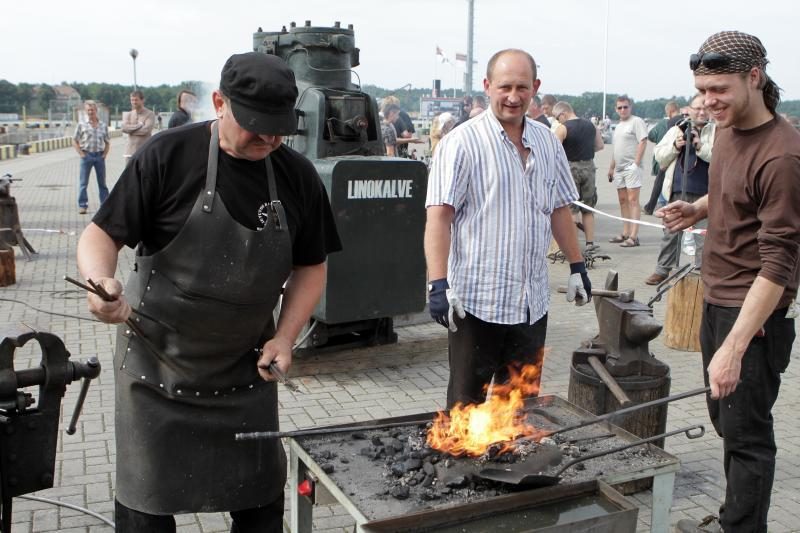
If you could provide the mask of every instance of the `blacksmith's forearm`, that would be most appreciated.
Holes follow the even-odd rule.
[[[447,277],[448,261],[451,242],[451,227],[454,216],[454,209],[449,206],[430,206],[427,211],[427,218],[424,239],[424,247],[428,271],[429,281]]]
[[[81,234],[77,248],[77,258],[78,268],[84,279],[114,278],[116,272],[118,253],[121,247],[104,231],[94,223],[90,223]]]
[[[764,324],[776,307],[784,291],[784,287],[773,282],[761,276],[757,276],[745,299],[737,319],[723,344],[729,346],[736,355],[741,358],[755,335]]]

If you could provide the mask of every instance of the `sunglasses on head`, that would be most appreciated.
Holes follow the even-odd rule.
[[[716,52],[711,52],[707,53],[693,54],[690,57],[690,68],[693,72],[702,65],[703,66],[708,69],[716,69],[726,67],[731,63],[732,59],[729,57]]]

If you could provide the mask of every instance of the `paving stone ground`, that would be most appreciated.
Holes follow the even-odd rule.
[[[0,175],[8,171],[24,181],[13,184],[26,236],[40,254],[30,263],[17,251],[17,284],[0,289],[0,328],[5,330],[25,324],[60,336],[75,359],[97,355],[105,368],[90,390],[77,434],[59,436],[55,487],[35,495],[84,507],[113,520],[114,465],[113,376],[111,369],[114,336],[112,327],[92,321],[85,307],[84,295],[62,281],[63,274],[76,275],[75,252],[78,238],[97,206],[97,188],[90,184],[90,215],[77,214],[78,157],[68,149],[0,162]],[[302,393],[292,393],[280,387],[281,429],[299,428],[433,411],[443,407],[448,372],[445,329],[426,320],[398,328],[398,344],[296,358],[291,374],[301,385]],[[724,494],[721,440],[714,435],[701,396],[674,403],[669,407],[668,430],[699,422],[707,423],[708,435],[697,442],[678,437],[667,441],[666,450],[682,459],[677,477],[670,523],[686,517],[701,518],[716,511]],[[778,455],[769,529],[773,533],[800,531],[800,428],[795,417],[800,392],[796,362],[784,374],[784,386],[774,410]],[[576,309],[554,290],[568,278],[567,264],[550,265],[551,305],[548,330],[549,354],[544,365],[543,393],[567,397],[570,355],[582,340],[593,338],[598,328],[592,305]],[[660,230],[643,227],[640,247],[623,249],[606,241],[620,230],[617,222],[599,218],[596,239],[612,258],[590,272],[594,285],[600,286],[610,268],[619,272],[621,288],[635,288],[638,299],[647,300],[655,291],[642,282],[653,270],[659,247]],[[47,503],[19,498],[14,500],[13,533],[65,532],[74,533],[99,533],[113,530],[95,517]],[[702,386],[700,354],[667,349],[659,336],[650,346],[657,357],[671,366],[673,393]],[[179,532],[215,533],[229,531],[230,519],[221,513],[178,516]],[[329,533],[352,530],[352,521],[341,506],[315,507],[315,531]],[[604,177],[611,149],[598,154],[598,209],[617,214],[616,194]],[[640,506],[638,531],[649,531],[650,493],[646,492],[630,496]],[[123,167],[121,140],[114,140],[108,164],[110,186]],[[29,345],[17,352],[15,364],[18,369],[38,364],[40,352]],[[66,427],[79,387],[70,386],[64,399],[62,425]],[[132,252],[125,249],[120,258],[119,275],[124,278],[131,266]],[[655,317],[663,321],[666,302],[654,304]],[[44,311],[79,316],[84,320],[48,314]],[[648,194],[652,183],[648,178],[643,191]],[[799,352],[795,342],[792,358]]]

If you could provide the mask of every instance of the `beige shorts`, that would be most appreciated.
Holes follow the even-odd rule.
[[[632,169],[630,165],[620,170],[615,170],[612,182],[617,189],[629,188],[630,189],[641,188],[642,184],[642,168],[634,165]]]

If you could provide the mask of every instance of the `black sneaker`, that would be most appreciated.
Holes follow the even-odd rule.
[[[723,531],[720,525],[718,517],[710,515],[700,521],[689,519],[682,519],[678,521],[675,527],[675,533],[722,533]]]

